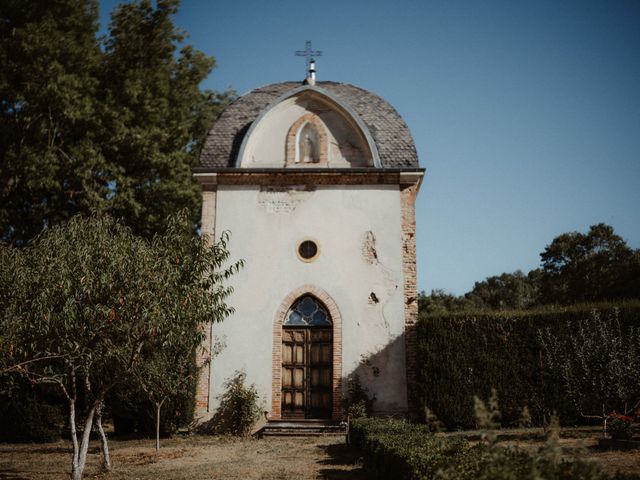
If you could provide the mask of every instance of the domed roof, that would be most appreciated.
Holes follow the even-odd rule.
[[[376,149],[380,168],[418,168],[419,164],[415,146],[407,125],[394,108],[382,98],[368,91],[349,84],[330,82],[319,82],[314,86],[305,88],[331,96],[351,112],[366,128]],[[238,165],[237,159],[246,136],[253,124],[277,101],[296,93],[301,87],[300,82],[285,82],[261,87],[243,95],[226,107],[214,124],[208,134],[200,156],[200,168],[205,169],[216,169],[233,168]]]

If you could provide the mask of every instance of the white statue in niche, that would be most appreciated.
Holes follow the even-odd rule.
[[[296,163],[319,163],[318,146],[318,135],[316,130],[312,124],[306,123],[299,132],[298,139]]]
[[[313,142],[310,137],[308,133],[306,133],[301,143],[301,155],[303,163],[311,163],[314,161],[313,156]]]

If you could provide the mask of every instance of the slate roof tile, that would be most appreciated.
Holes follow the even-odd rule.
[[[369,130],[378,150],[382,168],[415,168],[419,167],[416,149],[407,125],[394,108],[382,98],[366,90],[349,84],[333,82],[317,82],[316,87],[329,92],[351,107],[360,117]],[[230,104],[220,115],[207,135],[200,158],[200,167],[208,169],[221,169],[234,167],[244,136],[261,112],[275,100],[289,91],[301,86],[300,82],[284,82],[258,88],[240,97]]]

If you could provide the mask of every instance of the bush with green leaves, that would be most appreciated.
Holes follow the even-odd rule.
[[[473,444],[460,437],[439,436],[429,432],[427,427],[396,420],[372,418],[360,418],[353,421],[351,427],[351,437],[353,445],[362,451],[365,469],[373,480],[423,480],[432,479],[455,480],[537,480],[543,478],[549,480],[604,480],[608,478],[595,463],[576,460],[568,461],[561,458],[559,449],[553,438],[538,452],[530,453],[512,448],[505,448],[489,442]],[[616,475],[617,479],[638,477]]]
[[[610,421],[607,426],[607,430],[610,435],[612,439],[628,440],[632,439],[633,435],[633,423],[631,418],[620,418],[623,416],[614,416]]]
[[[254,384],[246,385],[246,373],[242,371],[236,371],[233,377],[227,380],[224,385],[225,391],[219,397],[220,404],[212,419],[200,426],[200,430],[204,433],[240,436],[246,436],[250,434],[252,429],[263,413],[263,406],[256,388]]]
[[[342,400],[344,414],[348,417],[353,418],[365,417],[370,415],[372,411],[373,405],[376,399],[375,396],[370,396],[367,388],[362,385],[359,377],[356,373],[347,378],[346,383],[346,393]]]

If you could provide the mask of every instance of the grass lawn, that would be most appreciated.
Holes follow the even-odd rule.
[[[320,437],[240,439],[200,436],[163,439],[161,452],[156,456],[153,440],[110,440],[110,447],[112,455],[113,471],[107,474],[100,471],[100,455],[97,442],[92,443],[84,478],[118,480],[132,480],[265,479],[334,479],[359,480],[367,478],[358,460],[359,455],[344,444],[344,437]],[[13,480],[42,479],[52,480],[67,479],[70,468],[70,443],[65,441],[48,444],[0,444],[0,478]],[[616,451],[604,452],[597,449],[597,438],[599,431],[595,428],[564,428],[559,442],[564,457],[590,459],[599,463],[608,474],[613,475],[619,470],[624,473],[640,473],[640,451]],[[499,444],[532,450],[542,447],[544,437],[540,429],[521,429],[499,431]],[[463,435],[474,442],[475,432],[459,432],[445,435]]]
[[[318,437],[249,439],[238,439],[201,436],[181,437],[162,440],[160,453],[156,455],[154,448],[154,440],[131,440],[125,441],[109,440],[113,469],[109,474],[100,471],[100,455],[98,442],[92,443],[85,471],[85,479],[134,480],[262,479],[314,479],[318,478],[359,480],[365,478],[356,456],[344,443],[344,437]],[[22,480],[41,479],[51,480],[68,479],[70,470],[70,442],[61,441],[48,444],[0,444],[0,479]]]

